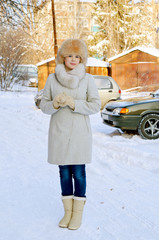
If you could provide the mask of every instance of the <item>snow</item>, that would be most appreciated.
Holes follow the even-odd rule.
[[[87,62],[86,66],[101,67],[108,67],[109,65],[109,63],[101,60],[100,59],[92,58],[94,57],[89,57],[87,61]]]
[[[110,62],[118,58],[128,54],[131,52],[132,52],[136,50],[140,50],[139,51],[147,53],[151,55],[159,58],[159,49],[153,48],[149,48],[143,47],[137,46],[139,47],[135,47],[129,50],[123,52],[108,59],[109,63]],[[137,34],[136,37],[138,37]]]
[[[109,43],[109,40],[103,39],[105,40],[100,41],[96,46],[98,47],[96,48],[103,48],[103,50],[105,45],[106,47]]]
[[[101,60],[91,57],[90,56],[87,60],[87,62],[86,66],[102,67],[108,67],[109,65],[109,63],[107,62],[105,62]],[[42,61],[37,64],[36,66],[40,66],[49,62],[55,60],[54,56],[53,58],[50,58]]]
[[[54,61],[55,59],[55,57],[54,57],[47,59],[40,62],[36,64],[37,67],[47,63],[51,61]]]
[[[137,135],[130,135],[122,133],[121,131],[103,124],[99,113],[90,117],[92,126],[93,136],[93,159],[92,163],[87,165],[87,200],[84,211],[81,229],[74,231],[59,228],[58,223],[63,214],[63,208],[61,200],[58,167],[47,163],[47,136],[50,116],[44,114],[34,106],[34,97],[37,90],[34,88],[26,88],[20,92],[0,92],[1,105],[0,118],[0,133],[1,138],[0,145],[1,152],[0,163],[0,239],[5,240],[71,240],[140,240],[159,240],[159,230],[158,226],[159,218],[159,139],[155,140],[143,140]]]
[[[36,68],[36,65],[30,64],[20,64],[16,66],[19,67],[31,67]]]

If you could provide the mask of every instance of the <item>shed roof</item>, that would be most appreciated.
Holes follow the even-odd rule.
[[[109,65],[109,63],[101,60],[100,59],[92,58],[94,57],[89,57],[87,61],[87,62],[86,66],[91,67],[91,66],[94,67],[108,67]],[[36,66],[40,66],[48,63],[51,61],[54,61],[55,59],[55,57],[53,57],[48,59],[47,59],[40,62],[36,64]]]
[[[109,63],[110,62],[116,59],[126,55],[134,51],[138,50],[145,53],[149,54],[158,58],[159,58],[159,49],[153,48],[137,47],[135,47],[127,51],[125,51],[108,59]]]
[[[40,66],[45,64],[51,61],[55,60],[55,57],[54,57],[47,59],[40,62],[36,64],[36,66]]]
[[[87,62],[86,66],[99,67],[108,67],[109,65],[109,63],[101,60],[100,59],[92,58],[94,57],[89,57],[87,61]]]

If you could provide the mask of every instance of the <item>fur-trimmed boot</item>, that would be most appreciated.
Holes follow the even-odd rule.
[[[84,197],[74,197],[73,206],[73,211],[71,220],[68,227],[71,230],[75,230],[79,228],[81,224],[82,220],[83,211],[84,205],[86,201],[86,198]]]
[[[63,204],[65,213],[64,216],[59,223],[59,227],[66,228],[68,227],[70,221],[72,216],[73,202],[73,196],[63,196],[62,199]]]

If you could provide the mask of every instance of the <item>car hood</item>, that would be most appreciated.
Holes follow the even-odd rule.
[[[156,102],[157,100],[159,103],[159,97],[147,96],[149,97],[132,98],[120,100],[114,101],[109,102],[106,106],[106,107],[104,108],[109,109],[121,108],[135,105],[140,104],[152,102]]]

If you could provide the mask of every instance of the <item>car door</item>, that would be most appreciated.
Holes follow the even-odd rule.
[[[113,91],[113,87],[112,83],[108,77],[106,76],[94,76],[96,85],[98,89],[99,94],[101,102],[101,109],[103,109],[107,102],[112,99]]]

